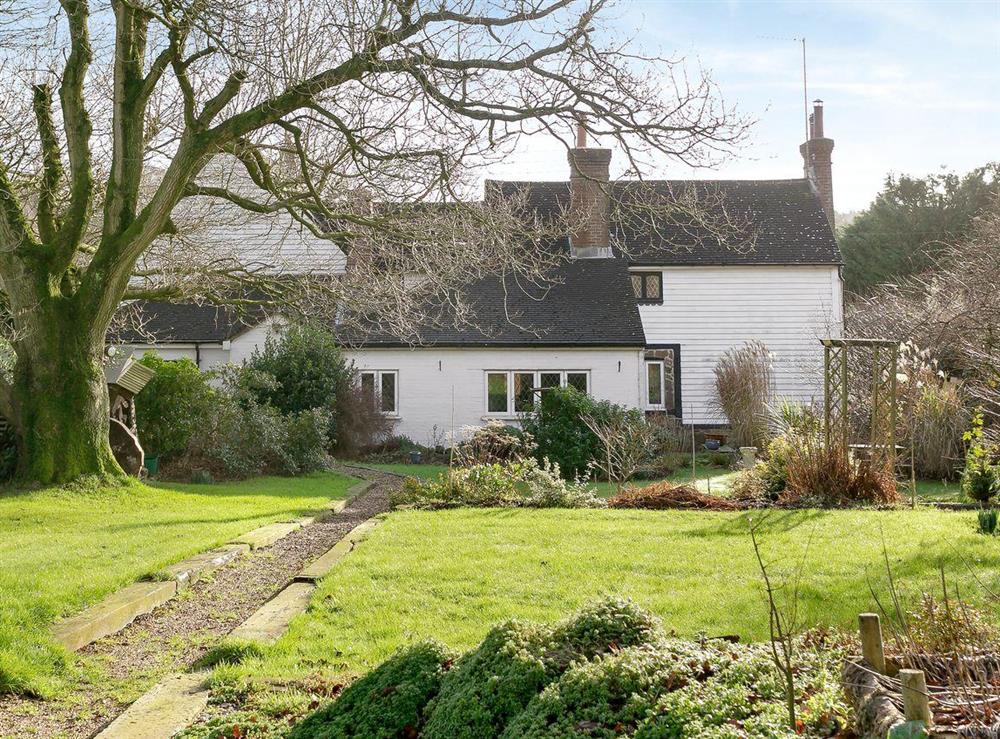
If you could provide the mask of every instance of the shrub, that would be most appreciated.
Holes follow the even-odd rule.
[[[655,617],[629,600],[615,597],[608,597],[585,606],[576,614],[555,627],[546,657],[547,672],[551,675],[561,674],[574,661],[593,658],[623,648],[651,643],[656,640],[660,623]]]
[[[491,629],[479,647],[457,660],[442,681],[439,693],[427,708],[427,722],[421,735],[425,739],[454,739],[458,737],[491,739],[499,735],[510,720],[521,711],[548,680],[543,656],[551,634],[551,628],[517,621],[510,621]]]
[[[558,466],[546,460],[540,465],[533,460],[526,460],[523,469],[523,483],[526,490],[526,496],[521,503],[524,507],[535,508],[598,508],[607,505],[603,499],[595,495],[585,483],[578,480],[568,481],[563,478]]]
[[[714,370],[718,409],[726,416],[732,428],[730,443],[734,446],[754,446],[761,448],[765,445],[769,435],[769,411],[772,393],[772,358],[767,346],[755,340],[746,343],[743,347],[728,349],[719,359]]]
[[[862,504],[885,505],[897,502],[900,498],[892,470],[868,459],[852,460],[845,450],[834,447],[828,448],[818,436],[802,437],[801,443],[790,448],[787,466],[787,484],[778,501],[788,504],[851,505]]]
[[[453,469],[442,474],[435,480],[423,481],[408,477],[400,489],[389,494],[393,506],[410,506],[428,508],[442,508],[460,506],[483,507],[564,507],[579,508],[604,506],[604,501],[596,496],[580,481],[568,482],[562,478],[558,466],[545,461],[541,465],[532,458],[520,461],[476,465],[472,467]]]
[[[576,478],[586,474],[591,464],[602,452],[601,442],[584,421],[585,416],[598,421],[606,421],[619,407],[607,401],[596,401],[588,395],[570,387],[546,390],[532,412],[523,419],[522,424],[525,431],[531,434],[537,446],[535,455],[538,460],[548,459],[559,466],[564,475],[570,478]]]
[[[347,687],[336,701],[312,714],[292,730],[289,739],[341,739],[350,737],[395,739],[399,737],[417,736],[425,707],[437,693],[450,668],[452,657],[446,648],[431,642],[425,642],[401,651],[377,668]]]
[[[793,431],[787,431],[769,441],[764,456],[753,466],[739,471],[730,484],[730,492],[733,498],[750,501],[775,501],[785,489],[788,481],[788,460],[795,447],[806,442],[808,438],[817,436],[814,434],[799,434]]]
[[[703,670],[721,669],[722,664],[713,664],[711,652],[686,647],[687,654],[677,654],[672,650],[656,645],[642,645],[613,653],[600,659],[575,664],[560,679],[538,695],[507,729],[502,737],[532,739],[578,735],[583,725],[589,736],[611,737],[623,735],[630,736],[650,715],[660,696],[697,679]]]
[[[274,406],[260,403],[249,386],[257,386],[266,375],[250,371],[229,368],[224,375],[224,388],[214,396],[213,410],[195,430],[182,457],[170,469],[168,474],[177,477],[193,471],[205,471],[219,479],[239,479],[263,474],[294,475],[322,468],[326,463],[326,450],[329,445],[329,410],[315,409],[284,415]]]
[[[982,412],[978,411],[973,415],[972,428],[962,436],[969,445],[962,477],[962,490],[965,496],[972,500],[986,504],[997,494],[999,485],[997,468],[992,461],[992,451],[985,442],[983,428],[984,421]]]
[[[285,426],[284,474],[304,474],[325,468],[329,461],[327,451],[330,441],[328,433],[332,423],[330,411],[322,408],[315,408],[284,416]]]
[[[336,409],[338,392],[349,383],[349,368],[332,334],[323,329],[307,325],[290,325],[280,332],[268,336],[263,347],[255,351],[246,364],[247,369],[273,378],[273,384],[254,388],[258,402],[270,404],[284,413],[300,412],[316,408],[325,408],[332,412]]]
[[[209,384],[209,376],[205,374],[190,359],[166,360],[149,351],[139,362],[154,371],[154,375],[136,398],[136,419],[139,438],[148,455],[168,458],[182,453],[187,447],[193,435],[206,421],[207,416],[212,413],[216,393]]]
[[[978,529],[981,534],[992,535],[996,534],[998,519],[1000,519],[1000,512],[996,507],[978,511]]]
[[[655,434],[652,428],[647,424],[643,413],[637,410],[614,406],[605,413],[593,415],[589,413],[583,414],[583,421],[599,440],[600,453],[591,461],[591,466],[603,473],[604,478],[620,487],[634,476],[639,467],[650,460],[655,452]]]
[[[609,598],[587,606],[574,616],[550,628],[512,621],[492,630],[477,649],[460,659],[442,683],[440,694],[429,707],[429,719],[422,735],[425,739],[458,737],[491,739],[500,734],[511,720],[520,713],[545,685],[558,678],[576,661],[589,660],[625,648],[650,642],[655,636],[659,624],[651,615],[626,600]]]
[[[391,439],[398,441],[401,437],[390,437],[393,424],[392,419],[381,413],[374,405],[370,396],[362,392],[357,372],[352,370],[345,381],[345,385],[338,390],[336,413],[334,448],[337,455],[346,458],[356,458],[361,454],[381,444],[391,444]],[[417,448],[410,439],[405,439],[411,447]]]
[[[518,428],[507,425],[495,420],[491,420],[481,427],[470,427],[462,430],[469,437],[454,445],[455,462],[462,466],[520,461],[534,454],[536,446],[531,435]]]

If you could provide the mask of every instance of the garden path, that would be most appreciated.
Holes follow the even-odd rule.
[[[77,689],[67,696],[46,702],[20,697],[0,698],[0,737],[43,736],[90,737],[105,726],[164,674],[185,670],[288,584],[304,565],[327,551],[357,525],[389,509],[388,492],[400,484],[402,477],[359,467],[345,467],[337,470],[357,478],[374,480],[374,484],[339,513],[324,517],[289,534],[268,547],[260,548],[215,570],[212,575],[191,585],[182,594],[148,614],[139,617],[123,630],[77,651],[75,667],[82,673]]]

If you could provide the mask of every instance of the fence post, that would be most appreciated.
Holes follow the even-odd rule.
[[[931,723],[931,717],[928,694],[924,672],[920,670],[904,669],[898,674],[902,685],[902,694],[904,706],[904,718],[908,721],[923,721],[928,727]]]
[[[880,674],[886,674],[886,667],[879,615],[872,613],[861,613],[859,617],[859,623],[863,658]]]

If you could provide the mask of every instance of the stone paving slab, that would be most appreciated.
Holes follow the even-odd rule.
[[[368,519],[353,529],[342,539],[329,550],[305,567],[295,578],[295,582],[315,582],[323,577],[345,556],[352,551],[356,544],[365,538],[378,523],[378,519]]]
[[[123,628],[138,616],[149,612],[172,598],[178,590],[178,583],[174,580],[151,582],[138,582],[114,593],[77,615],[59,622],[53,626],[53,635],[58,642],[71,651],[75,651],[100,638],[115,633]]]
[[[207,673],[189,673],[167,677],[138,699],[101,732],[94,739],[168,739],[191,723],[207,705],[210,691],[202,686],[207,677]]]
[[[246,553],[250,550],[250,545],[243,543],[225,545],[217,549],[204,552],[165,568],[166,572],[177,581],[179,590],[187,587],[204,575]]]
[[[293,582],[249,617],[246,621],[231,632],[229,638],[251,640],[267,643],[273,643],[285,632],[291,620],[296,616],[304,612],[308,606],[311,595],[315,587],[312,583]]]
[[[248,544],[252,550],[269,546],[290,533],[302,527],[302,521],[293,521],[291,522],[281,522],[267,525],[251,531],[233,540],[237,544]]]

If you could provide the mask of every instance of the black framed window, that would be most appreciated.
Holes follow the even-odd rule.
[[[662,272],[632,272],[631,279],[634,294],[637,300],[642,303],[662,303],[663,299]]]

